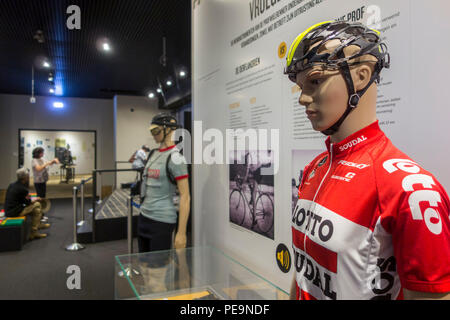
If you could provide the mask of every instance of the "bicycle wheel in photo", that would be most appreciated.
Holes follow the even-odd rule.
[[[235,189],[231,192],[229,200],[230,212],[230,220],[235,223],[239,225],[242,225],[245,219],[245,211],[246,213],[244,196],[242,193],[239,189]]]
[[[273,227],[274,221],[274,211],[273,202],[270,196],[265,193],[259,195],[256,201],[255,212],[254,210],[255,218],[256,222],[259,228],[263,233],[267,233]]]

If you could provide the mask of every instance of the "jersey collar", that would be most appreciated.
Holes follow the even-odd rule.
[[[356,132],[345,139],[338,143],[331,144],[331,137],[328,137],[325,142],[328,152],[331,152],[331,145],[333,148],[333,155],[341,155],[350,153],[359,149],[383,135],[385,134],[380,130],[378,119],[377,121],[362,129]]]
[[[172,149],[176,147],[176,145],[174,145],[163,149],[159,149],[159,152],[164,152]]]

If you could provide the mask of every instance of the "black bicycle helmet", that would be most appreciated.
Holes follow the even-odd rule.
[[[380,81],[380,73],[382,69],[390,67],[390,57],[387,51],[387,46],[382,42],[379,31],[367,27],[360,23],[354,23],[339,21],[325,21],[317,24],[309,28],[299,35],[294,41],[291,46],[287,56],[287,63],[285,71],[291,81],[296,82],[296,74],[317,65],[325,69],[341,70],[347,85],[349,97],[347,109],[341,118],[332,126],[328,129],[321,132],[326,135],[331,135],[338,131],[340,126],[352,110],[356,108],[362,96],[373,83]],[[357,92],[355,91],[353,81],[351,77],[349,66],[367,62],[365,61],[352,62],[350,61],[364,55],[373,55],[377,60],[372,77],[365,88]],[[328,41],[338,39],[342,43],[332,52],[318,53]],[[359,46],[360,50],[351,56],[345,57],[344,48],[353,45]]]
[[[155,125],[176,129],[182,127],[178,123],[176,118],[170,114],[166,113],[162,113],[157,115],[153,118],[151,122],[151,126]]]

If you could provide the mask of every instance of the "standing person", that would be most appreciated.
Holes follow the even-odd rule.
[[[166,114],[161,114],[154,117],[149,129],[155,141],[161,146],[152,153],[146,164],[143,175],[141,195],[144,199],[141,203],[141,209],[138,222],[138,236],[139,252],[167,250],[171,248],[172,236],[177,220],[177,211],[173,203],[173,196],[177,187],[180,194],[180,199],[178,223],[174,244],[177,249],[186,247],[186,230],[190,207],[190,194],[186,161],[177,148],[172,138],[174,132],[179,126],[173,116]]]
[[[376,117],[377,86],[381,70],[390,63],[386,45],[381,41],[379,32],[369,29],[360,23],[324,22],[311,27],[296,38],[288,53],[286,73],[302,89],[299,103],[304,107],[314,130],[321,132],[328,137],[325,142],[327,150],[306,166],[299,189],[299,198],[292,217],[293,248],[295,259],[295,274],[291,289],[291,298],[302,299],[437,299],[450,298],[450,205],[448,195],[435,177],[395,147],[381,130]]]
[[[44,199],[37,197],[32,200],[30,199],[28,190],[29,184],[29,174],[28,169],[22,168],[16,171],[17,181],[9,185],[6,193],[5,204],[5,213],[7,217],[16,217],[31,216],[32,222],[30,240],[44,238],[48,235],[37,231],[40,229],[46,229],[50,227],[51,224],[41,223],[42,212],[41,201]]]
[[[143,170],[145,166],[147,158],[147,154],[150,152],[150,148],[146,145],[142,145],[141,149],[137,150],[129,160],[129,162],[132,162],[132,168],[134,169]]]
[[[45,161],[44,157],[44,149],[41,147],[36,147],[32,152],[32,156],[33,158],[32,163],[32,167],[34,182],[34,186],[38,197],[44,199],[46,198],[46,184],[49,178],[48,171],[48,167],[54,164],[59,164],[59,160],[56,158],[50,161]],[[48,218],[43,216],[43,218],[46,222]]]

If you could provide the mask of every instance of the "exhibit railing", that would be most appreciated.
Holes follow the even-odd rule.
[[[102,173],[133,172],[139,172],[139,170],[133,169],[101,169],[97,170],[93,170],[92,176],[87,179],[83,179],[79,185],[73,187],[73,191],[72,195],[73,201],[73,243],[66,247],[66,251],[78,251],[86,248],[78,242],[78,232],[82,227],[87,227],[88,223],[85,214],[85,185],[92,180],[92,207],[89,211],[91,214],[91,222],[92,242],[95,242],[95,218],[97,207],[102,201],[101,190],[99,198],[97,195],[97,186],[99,186],[102,191],[102,181],[101,177]],[[128,253],[131,254],[133,250],[132,247],[132,226],[133,204],[136,205],[133,201],[133,197],[129,196],[127,200],[128,217],[127,221]],[[81,214],[79,222],[78,220],[78,195],[80,193],[80,210]]]
[[[130,172],[134,172],[139,173],[140,171],[136,169],[97,169],[93,171],[92,175],[93,181],[93,188],[92,205],[92,209],[90,209],[92,222],[92,242],[96,243],[95,232],[95,220],[97,205],[101,204],[103,200],[102,197],[102,174],[107,173]],[[100,186],[100,196],[97,195],[97,186]]]
[[[85,198],[85,194],[84,192],[86,183],[93,179],[93,176],[85,180],[83,178],[81,182],[78,186],[73,186],[73,243],[66,247],[66,251],[77,251],[81,250],[85,248],[82,244],[78,243],[77,230],[77,226],[80,227],[84,226],[86,223],[84,202]],[[77,223],[78,213],[78,191],[80,191],[80,197],[81,217],[80,222]]]
[[[128,161],[115,161],[114,169],[117,170],[118,168],[118,164],[126,164],[130,166],[133,164]],[[114,190],[117,186],[117,175],[115,175],[114,178],[114,183],[113,188]]]

